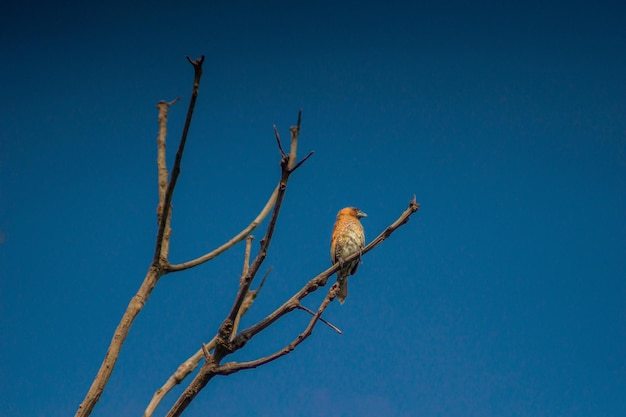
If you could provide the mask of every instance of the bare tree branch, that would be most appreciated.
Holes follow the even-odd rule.
[[[329,277],[333,275],[340,268],[340,264],[338,262],[326,270],[322,272],[312,279],[301,289],[282,305],[262,320],[247,329],[243,330],[234,340],[232,346],[233,351],[237,350],[244,346],[250,338],[262,331],[268,327],[280,318],[294,309],[299,307],[301,300],[319,288],[325,286]],[[342,262],[346,263],[366,254],[375,247],[390,236],[396,230],[408,221],[411,215],[420,209],[414,198],[409,203],[409,207],[401,214],[399,218],[390,225],[362,250],[360,254],[356,253],[345,258]]]
[[[286,156],[286,155],[282,147],[282,146],[279,133],[277,129],[276,125],[273,125],[273,128],[275,136],[281,157],[281,158]]]
[[[261,211],[253,221],[245,228],[227,242],[212,251],[192,260],[177,264],[168,264],[166,267],[167,272],[173,272],[185,270],[211,260],[223,253],[242,240],[262,222],[274,206],[280,189],[280,183],[279,183]]]
[[[131,326],[134,320],[141,310],[149,297],[162,273],[158,266],[151,265],[149,270],[137,293],[131,300],[126,310],[115,331],[100,368],[88,392],[83,401],[80,405],[75,415],[77,417],[85,417],[90,415],[98,401],[111,375],[118,358],[121,348],[127,336]]]
[[[159,404],[163,399],[174,387],[182,382],[198,365],[202,357],[210,357],[210,352],[215,348],[216,336],[209,343],[203,344],[201,348],[189,358],[180,365],[174,373],[168,379],[163,386],[158,389],[153,396],[144,413],[143,417],[151,417]],[[259,286],[256,290],[249,290],[245,299],[235,320],[234,331],[236,333],[240,319],[246,313],[253,303],[262,287],[271,269],[271,267],[264,276]],[[244,270],[242,276],[247,273],[250,252],[253,236],[246,237],[246,246],[244,254]]]
[[[260,284],[256,290],[248,290],[248,293],[247,293],[236,317],[235,318],[233,326],[233,330],[230,337],[230,341],[234,338],[238,331],[240,320],[243,315],[247,312],[256,298],[259,292],[262,288],[264,284],[267,277],[271,271],[273,267],[270,267],[263,277]]]
[[[281,161],[282,171],[278,194],[274,207],[265,235],[261,241],[261,247],[255,259],[243,279],[231,310],[221,327],[220,331],[224,331],[229,337],[232,332],[232,324],[249,289],[251,283],[261,265],[265,259],[273,234],[287,186],[288,181],[291,174],[294,170],[295,162],[291,162],[297,158],[297,145],[300,127],[301,115],[301,110],[298,116],[298,125],[291,128],[291,147],[289,156],[282,156]],[[218,339],[218,348],[220,348]]]
[[[297,293],[265,319],[241,333],[233,343],[233,351],[240,349],[252,337],[295,308],[303,309],[300,301],[308,295],[326,284],[328,278],[338,270],[339,262],[311,280]],[[331,301],[336,297],[339,287],[335,282],[329,290],[325,298],[305,329],[293,341],[283,348],[268,356],[247,362],[230,362],[220,366],[213,370],[216,375],[228,375],[242,370],[255,368],[277,359],[291,352],[301,343],[312,334],[313,328],[323,313]],[[343,261],[348,262],[367,253],[390,236],[396,230],[407,222],[412,214],[420,209],[415,197],[409,203],[409,207],[388,227],[363,249],[361,253],[352,254]]]
[[[204,345],[196,352],[179,366],[175,372],[170,376],[163,386],[158,389],[153,396],[150,402],[146,408],[143,415],[145,417],[151,417],[158,406],[163,399],[174,387],[182,382],[198,365],[201,359],[205,356],[204,352],[205,348],[208,350],[214,349],[215,345],[215,337],[209,343]]]
[[[157,105],[159,112],[158,119],[159,127],[159,131],[157,139],[157,157],[158,179],[158,190],[159,202],[157,206],[157,222],[159,222],[163,214],[163,210],[168,184],[168,179],[169,175],[166,160],[166,147],[167,125],[167,119],[169,107],[176,103],[181,98],[179,97],[170,102],[160,101]],[[170,209],[164,227],[165,227],[163,235],[162,253],[169,254],[169,245],[171,234],[171,211]]]
[[[254,238],[254,236],[250,235],[246,238],[246,243],[244,257],[244,262],[243,267],[242,276],[245,276],[247,274],[249,267],[249,262],[252,242]]]
[[[196,376],[181,395],[168,413],[168,417],[179,416],[196,396],[216,374],[215,371],[223,357],[233,352],[232,351],[230,339],[234,329],[234,322],[248,292],[252,281],[266,257],[268,248],[271,241],[282,203],[290,176],[295,170],[297,154],[297,145],[300,128],[301,116],[300,110],[297,125],[291,128],[291,148],[288,156],[281,153],[281,178],[278,189],[278,193],[265,235],[261,241],[261,246],[257,255],[240,283],[239,289],[232,307],[229,313],[218,330],[215,349],[203,365]]]
[[[163,399],[174,387],[182,382],[190,373],[194,371],[203,357],[210,357],[210,352],[215,348],[216,336],[211,341],[205,344],[189,358],[178,367],[174,374],[169,377],[165,384],[156,391],[144,412],[144,417],[151,417],[159,404]],[[250,308],[257,296],[271,270],[271,267],[264,276],[259,286],[256,290],[249,290],[248,294],[244,301],[236,318],[234,326],[234,332],[236,333],[240,319]],[[253,241],[250,238],[246,243]],[[246,256],[250,255],[247,252]]]
[[[164,264],[167,260],[170,230],[169,225],[171,202],[176,183],[180,170],[180,166],[188,129],[191,122],[201,76],[204,57],[192,61],[188,58],[194,67],[194,80],[191,97],[186,119],[186,128],[183,133],[177,154],[171,178],[163,195],[161,180],[167,176],[167,170],[163,171],[163,166],[165,158],[165,132],[160,129],[166,129],[168,103],[159,107],[159,124],[160,130],[157,138],[159,183],[159,205],[162,209],[157,209],[158,219],[158,228],[155,246],[155,253],[145,278],[136,294],[131,300],[116,329],[99,370],[87,394],[76,412],[75,417],[85,417],[91,414],[101,395],[115,367],[122,346],[135,319],[145,304],[161,276],[165,273]]]
[[[76,417],[88,417],[98,401],[113,371],[122,346],[135,319],[145,304],[161,276],[194,267],[212,259],[229,249],[242,240],[246,239],[243,267],[238,290],[231,308],[221,324],[215,336],[178,367],[161,388],[156,391],[144,412],[144,417],[151,417],[165,395],[197,368],[204,355],[206,360],[196,375],[169,411],[167,416],[179,416],[196,396],[215,375],[227,375],[266,364],[288,354],[312,334],[314,328],[320,320],[339,333],[340,329],[322,318],[323,312],[336,297],[339,289],[338,283],[333,283],[316,312],[302,305],[303,299],[327,284],[328,279],[341,268],[339,262],[314,277],[282,305],[257,323],[238,333],[240,321],[255,300],[272,268],[267,271],[257,289],[251,290],[251,285],[266,258],[280,212],[290,175],[313,155],[313,150],[298,162],[297,149],[303,111],[299,110],[297,125],[290,128],[291,138],[289,153],[285,152],[278,131],[274,125],[274,132],[280,156],[281,175],[278,183],[262,210],[251,223],[227,242],[200,257],[178,264],[169,264],[169,251],[173,194],[180,174],[183,154],[198,94],[204,56],[194,60],[187,58],[194,68],[194,81],[185,123],[171,173],[168,172],[166,160],[166,144],[168,109],[180,99],[169,102],[162,101],[157,104],[159,112],[159,133],[157,139],[158,194],[157,219],[158,226],[154,253],[149,269],[138,291],[131,300],[113,335],[111,342],[100,368],[88,392],[76,413]],[[304,330],[286,346],[270,355],[251,361],[221,363],[225,357],[244,347],[248,341],[294,309],[304,310],[312,316]],[[364,255],[390,236],[396,230],[408,221],[411,215],[420,209],[414,196],[407,210],[359,253],[347,257],[341,262],[350,262]],[[250,264],[252,237],[248,234],[257,227],[272,212],[258,252]]]
[[[158,112],[159,110],[158,117],[159,131],[157,139],[157,157],[158,179],[158,187],[159,203],[157,209],[157,217],[160,218],[162,214],[164,200],[168,182],[169,175],[166,162],[166,144],[168,112],[170,105],[163,100],[157,104]]]
[[[180,168],[187,137],[193,114],[199,90],[199,85],[202,73],[202,65],[204,61],[204,55],[197,59],[192,60],[188,57],[185,58],[194,66],[194,80],[189,105],[185,122],[178,149],[176,155],[171,177],[166,190],[162,204],[163,209],[160,216],[154,255],[153,258],[153,264],[159,263],[163,265],[167,263],[168,254],[163,252],[163,235],[166,231],[166,225],[171,209],[171,203],[174,191],[180,172]]]
[[[314,154],[314,151],[310,151],[304,158],[293,167],[293,171],[295,171],[297,169],[305,162]]]
[[[328,278],[334,274],[340,267],[338,262],[330,268],[319,274],[307,283],[304,287],[266,318],[237,335],[233,341],[229,343],[232,326],[229,322],[230,316],[224,321],[216,337],[216,344],[214,352],[207,359],[194,379],[185,390],[168,413],[167,417],[179,417],[189,404],[215,375],[226,375],[240,370],[253,368],[274,360],[289,353],[311,334],[313,328],[330,302],[335,298],[338,290],[338,284],[334,283],[324,300],[304,331],[287,346],[271,355],[254,361],[237,363],[231,362],[220,366],[221,360],[228,355],[242,348],[252,337],[268,327],[290,311],[300,307],[300,301],[305,297],[327,283]],[[409,203],[409,207],[388,227],[359,253],[346,257],[343,262],[349,262],[367,253],[387,238],[396,230],[408,221],[411,215],[420,209],[414,198]],[[246,278],[253,276],[252,266]],[[242,290],[243,282],[238,294],[238,299]],[[276,221],[270,221],[270,226]]]
[[[322,317],[319,317],[319,320],[335,331],[339,334],[343,334],[343,332],[336,326],[326,320]],[[314,312],[305,306],[304,307],[301,303],[296,307],[308,313],[313,316],[315,316],[315,312]]]
[[[297,143],[300,130],[301,122],[301,117],[302,111],[300,110],[298,114],[298,118],[297,125],[290,128],[291,135],[291,139],[290,154],[288,161],[288,172],[292,172],[297,161]]]
[[[230,362],[218,367],[214,372],[218,375],[229,375],[242,370],[255,368],[273,361],[292,352],[301,343],[310,336],[317,321],[321,319],[321,315],[330,303],[336,296],[339,285],[332,285],[317,311],[313,315],[304,331],[297,336],[293,341],[283,348],[272,354],[256,360],[245,362]]]

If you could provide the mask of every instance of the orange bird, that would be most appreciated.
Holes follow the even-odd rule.
[[[340,287],[337,297],[342,304],[347,296],[348,276],[355,274],[361,261],[360,257],[348,263],[344,264],[343,260],[354,253],[360,253],[365,244],[364,230],[359,219],[368,215],[356,207],[348,207],[340,210],[337,215],[331,238],[331,260],[333,264],[339,262],[341,266],[337,273],[338,280]]]

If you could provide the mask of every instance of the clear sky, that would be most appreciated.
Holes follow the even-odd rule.
[[[174,203],[171,262],[191,259],[223,243],[256,216],[277,182],[280,166],[271,126],[275,123],[285,139],[302,108],[301,155],[315,149],[315,155],[292,177],[265,268],[274,266],[262,293],[243,323],[248,326],[274,309],[312,277],[329,266],[329,237],[337,210],[355,205],[370,215],[363,222],[369,242],[404,210],[415,193],[422,206],[411,221],[364,259],[344,305],[332,305],[324,316],[344,331],[340,336],[322,324],[294,353],[262,368],[214,379],[186,412],[190,416],[626,416],[626,5],[622,2],[351,2],[270,2],[264,7],[245,2],[148,3],[36,2],[0,6],[0,416],[72,416],[88,389],[124,309],[140,285],[151,260],[156,230],[156,102],[184,96],[170,111],[169,148],[172,157],[185,115],[193,72],[184,57],[206,55],[202,85]],[[94,416],[140,416],[151,396],[180,363],[211,338],[230,307],[237,288],[244,248],[242,243],[227,254],[196,269],[163,277],[134,326]],[[308,317],[298,311],[253,341],[233,358],[249,361],[279,349],[299,333]],[[182,389],[182,385],[156,413],[162,415]],[[315,309],[322,293],[306,303]]]

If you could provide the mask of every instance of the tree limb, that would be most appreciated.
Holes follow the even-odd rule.
[[[174,190],[179,173],[188,127],[191,122],[201,76],[204,56],[193,61],[187,58],[194,67],[194,80],[190,102],[187,114],[185,127],[178,150],[171,178],[164,193],[161,181],[167,177],[167,169],[163,170],[165,161],[165,140],[168,104],[158,105],[159,111],[159,134],[157,139],[158,155],[157,161],[158,171],[159,204],[157,209],[158,221],[158,228],[155,246],[155,253],[148,271],[136,295],[132,298],[115,331],[102,363],[87,394],[76,412],[75,417],[86,417],[91,414],[109,380],[117,361],[122,346],[135,319],[145,304],[161,276],[165,273],[164,266],[167,260],[169,246],[171,203]]]
[[[158,389],[154,394],[142,417],[151,417],[156,409],[163,399],[174,387],[182,382],[190,373],[194,371],[203,357],[209,357],[211,352],[215,347],[217,337],[215,337],[205,344],[189,358],[180,365],[174,373],[168,379],[163,386]],[[259,286],[256,290],[250,290],[239,312],[235,321],[234,331],[236,332],[240,318],[249,310],[259,292],[262,288],[266,278],[271,270],[271,267],[263,278]]]
[[[319,274],[307,283],[304,287],[266,318],[237,335],[231,344],[228,340],[233,325],[228,326],[228,317],[218,331],[216,347],[198,373],[168,413],[167,417],[179,417],[189,404],[214,376],[230,374],[240,370],[253,368],[269,362],[289,353],[311,334],[313,328],[328,305],[336,296],[338,289],[337,283],[333,284],[324,300],[304,331],[287,346],[271,355],[254,361],[237,363],[231,362],[220,366],[221,359],[243,347],[249,339],[263,330],[290,311],[299,307],[301,299],[325,285],[329,277],[333,275],[340,267],[338,262],[328,269]],[[420,209],[416,202],[415,197],[409,203],[409,207],[388,227],[359,253],[346,257],[343,262],[349,262],[367,253],[387,238],[396,230],[407,222],[412,214]],[[246,279],[253,272],[251,267]]]
[[[143,417],[151,417],[158,406],[163,399],[174,387],[182,382],[198,365],[200,361],[205,355],[203,350],[212,350],[215,346],[215,337],[210,342],[202,347],[179,366],[175,372],[170,376],[163,386],[158,389],[154,394],[150,402],[144,412]]]
[[[243,370],[255,368],[273,361],[292,352],[296,347],[311,335],[314,327],[329,304],[335,298],[338,291],[338,285],[332,285],[317,311],[313,315],[304,331],[298,335],[295,339],[286,346],[278,351],[268,356],[251,361],[245,362],[230,362],[220,366],[214,372],[219,375],[229,375]]]
[[[280,183],[279,183],[261,211],[253,221],[245,228],[227,242],[212,251],[192,260],[177,264],[168,264],[166,267],[167,272],[173,272],[185,270],[211,260],[218,256],[242,240],[261,223],[270,212],[275,204],[278,194],[280,186]]]
[[[319,317],[319,320],[335,331],[339,334],[343,334],[343,332],[336,326],[326,320],[322,317]],[[314,316],[316,312],[314,312],[305,306],[301,304],[299,304],[297,308],[302,310],[308,313],[312,316]]]
[[[278,192],[265,235],[261,240],[261,246],[257,255],[241,281],[233,306],[219,328],[216,338],[216,345],[213,352],[207,359],[196,376],[181,395],[168,413],[168,417],[180,416],[189,404],[216,374],[216,370],[224,356],[232,353],[230,338],[233,333],[235,319],[242,306],[253,279],[264,261],[272,238],[290,175],[297,169],[295,159],[297,158],[297,143],[300,129],[301,115],[301,110],[298,116],[298,125],[291,128],[291,146],[289,156],[281,152],[281,179],[279,183]],[[281,146],[278,151],[282,151]]]
[[[147,274],[137,293],[131,300],[126,310],[115,331],[100,368],[90,388],[83,401],[76,412],[75,417],[85,417],[90,415],[98,401],[112,373],[116,363],[122,346],[135,319],[145,304],[162,273],[158,266],[152,265]]]
[[[158,179],[158,190],[159,202],[157,206],[157,223],[161,221],[168,185],[168,179],[169,175],[167,167],[166,155],[167,120],[169,107],[176,103],[181,98],[179,97],[168,103],[162,100],[157,105],[159,112],[158,119],[159,127],[159,131],[157,139],[157,157]],[[163,240],[161,252],[165,254],[169,254],[169,245],[171,234],[171,209],[168,213],[164,227]]]
[[[242,276],[244,276],[247,274],[249,267],[249,262],[251,250],[252,242],[254,238],[254,236],[250,235],[246,237],[246,243],[244,255],[244,259]]]
[[[277,129],[276,125],[273,125],[273,128],[275,136],[281,157],[282,158],[286,156],[286,155],[282,147],[282,145],[279,133]]]
[[[259,292],[262,288],[264,284],[267,277],[271,271],[271,266],[262,278],[261,282],[256,290],[249,290],[235,318],[233,325],[233,329],[229,339],[232,340],[238,331],[239,325],[241,318],[249,309],[256,298]],[[242,277],[246,275],[244,274]]]
[[[303,298],[325,285],[329,277],[339,269],[339,263],[337,263],[311,280],[299,291],[280,307],[260,322],[242,332],[237,337],[233,343],[233,351],[237,350],[244,346],[247,341],[286,314],[296,308],[303,308],[300,302]],[[329,290],[326,296],[318,309],[303,332],[298,335],[294,340],[283,348],[265,357],[246,362],[230,362],[218,367],[212,371],[218,375],[228,375],[242,370],[255,368],[275,360],[290,353],[301,343],[312,334],[313,328],[319,320],[324,320],[320,317],[329,304],[336,297],[339,287],[335,282]],[[356,253],[348,257],[342,262],[349,262],[365,254],[384,241],[396,230],[407,222],[412,214],[420,209],[415,197],[409,202],[409,206],[398,218],[363,249],[361,253]]]
[[[302,288],[281,306],[262,320],[249,328],[242,331],[234,340],[232,344],[232,350],[237,350],[244,346],[248,340],[268,327],[283,316],[299,306],[301,300],[319,288],[325,286],[329,277],[336,273],[340,266],[338,262],[312,279]],[[396,230],[408,221],[411,215],[419,210],[420,205],[416,201],[415,197],[410,201],[408,207],[398,218],[363,249],[360,254],[356,253],[345,258],[342,262],[347,263],[357,258],[366,254],[390,236]]]
[[[170,179],[163,198],[161,215],[159,218],[159,224],[155,248],[155,252],[153,258],[153,263],[167,264],[167,260],[168,254],[163,252],[163,236],[166,231],[166,224],[170,214],[171,208],[171,203],[174,191],[180,172],[181,163],[186,141],[194,110],[199,90],[199,85],[202,73],[202,66],[204,59],[204,55],[197,59],[192,60],[188,57],[185,58],[194,66],[194,80],[189,105],[185,122]]]
[[[248,291],[252,281],[259,269],[265,259],[273,234],[287,186],[290,175],[295,171],[295,161],[297,157],[297,145],[300,128],[301,116],[301,110],[298,115],[298,125],[291,127],[291,147],[289,156],[282,156],[281,161],[282,172],[278,190],[278,194],[266,232],[261,242],[261,247],[257,255],[243,279],[231,310],[221,328],[229,338],[232,331],[232,324]]]

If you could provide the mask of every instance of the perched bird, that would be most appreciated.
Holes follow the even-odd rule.
[[[338,280],[340,287],[337,297],[342,304],[347,296],[348,276],[355,274],[360,262],[360,257],[344,264],[343,260],[354,253],[360,253],[365,244],[364,230],[359,219],[368,215],[356,207],[348,207],[340,210],[337,215],[331,238],[331,260],[333,264],[339,262],[341,266],[337,273]]]

